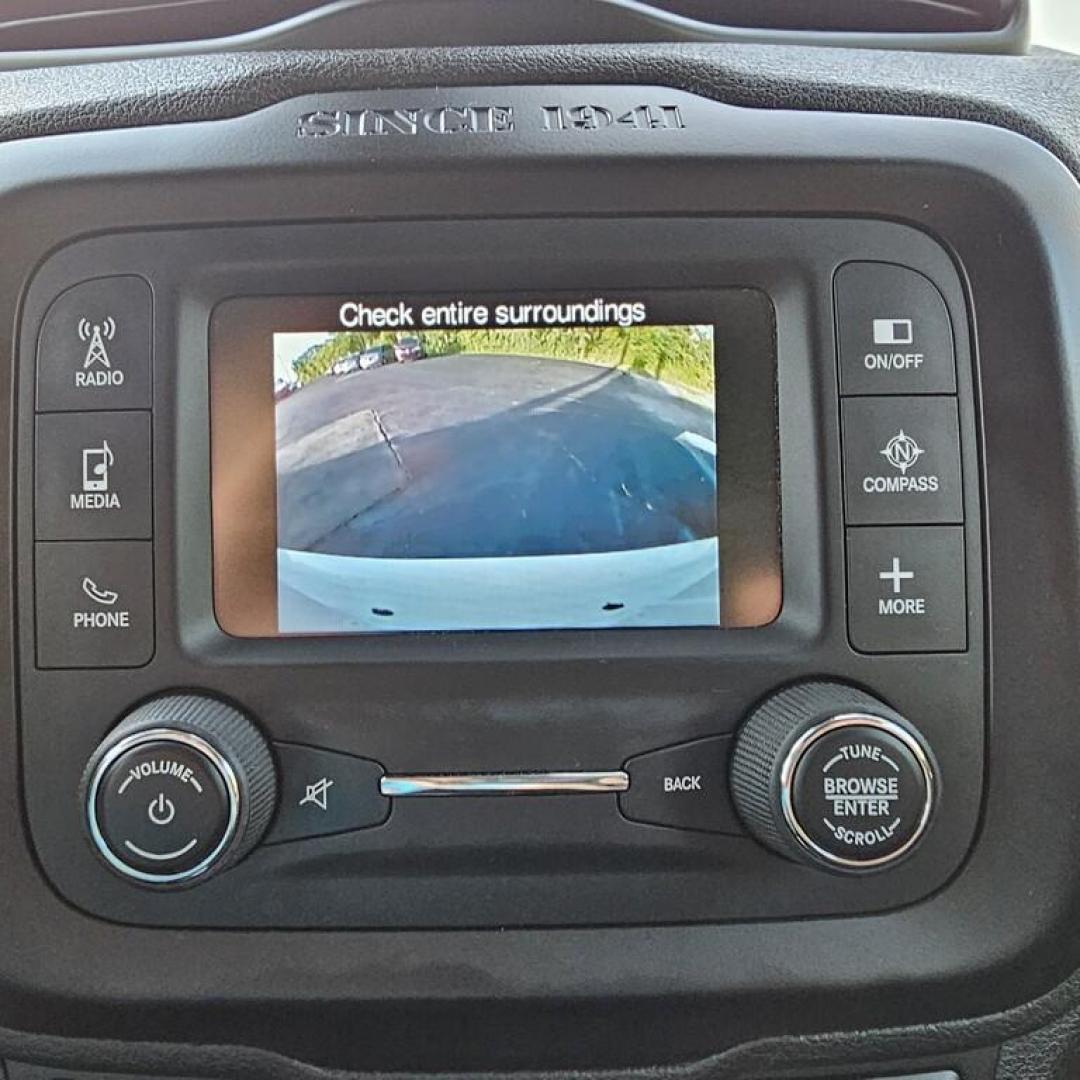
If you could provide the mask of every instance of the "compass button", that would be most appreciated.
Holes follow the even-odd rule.
[[[846,521],[850,525],[926,524],[963,524],[963,509],[957,404],[953,397],[880,397],[845,400],[842,407]]]

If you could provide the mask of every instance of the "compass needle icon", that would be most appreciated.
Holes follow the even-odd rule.
[[[910,468],[914,466],[925,451],[918,444],[915,439],[905,433],[902,427],[896,435],[892,437],[880,452],[892,466],[905,475]]]

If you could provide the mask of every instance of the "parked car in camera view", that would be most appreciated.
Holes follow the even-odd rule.
[[[409,362],[425,358],[426,354],[423,343],[418,337],[408,336],[398,340],[394,347],[394,352],[398,362]]]
[[[334,375],[340,376],[359,371],[365,371],[380,367],[393,362],[396,357],[396,347],[388,345],[379,345],[367,349],[361,352],[349,354],[334,364],[331,370]]]

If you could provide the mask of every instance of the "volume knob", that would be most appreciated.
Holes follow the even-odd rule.
[[[736,808],[753,835],[771,849],[793,859],[841,872],[867,872],[892,866],[910,854],[924,837],[936,804],[938,786],[932,753],[919,732],[897,712],[866,693],[841,684],[821,682],[796,685],[775,694],[753,711],[740,732],[732,758],[731,789]]]
[[[277,797],[277,780],[269,746],[252,721],[237,708],[217,699],[195,693],[161,696],[136,708],[109,734],[90,761],[83,780],[83,796],[90,839],[98,853],[113,870],[130,881],[149,886],[176,887],[192,885],[238,862],[260,841],[273,814]]]

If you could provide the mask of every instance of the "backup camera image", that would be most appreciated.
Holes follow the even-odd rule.
[[[711,325],[587,325],[472,329],[305,331],[273,334],[279,632],[286,634],[612,627],[716,626],[720,623],[721,571],[718,536],[714,331]]]

